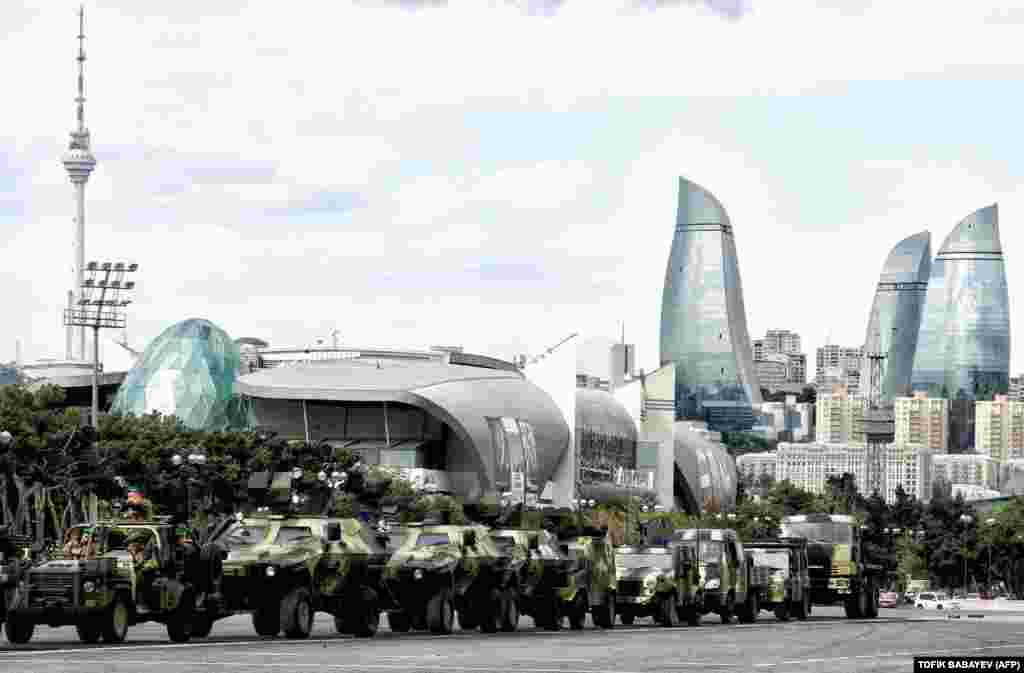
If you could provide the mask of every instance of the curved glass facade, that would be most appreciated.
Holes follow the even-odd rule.
[[[722,444],[707,439],[684,423],[675,423],[673,435],[675,463],[677,472],[677,496],[684,510],[695,512],[733,511],[736,505],[737,473],[735,461]]]
[[[580,482],[584,484],[603,483],[613,483],[619,469],[635,469],[638,433],[636,424],[624,406],[610,393],[598,389],[578,388],[576,392],[576,429],[577,455]]]
[[[999,231],[997,204],[976,211],[960,222],[945,240],[932,265],[925,307],[921,323],[912,376],[912,389],[926,391],[933,396],[965,400],[991,396],[994,391],[1006,391],[1009,381],[1010,344],[1009,299]]]
[[[865,341],[865,357],[862,363],[860,380],[861,390],[867,390],[871,382],[868,354],[879,353],[886,356],[880,388],[880,399],[889,402],[898,396],[909,396],[912,371],[931,266],[930,232],[922,232],[898,242],[888,256],[882,270],[871,310]]]
[[[163,414],[174,416],[190,429],[211,431],[252,427],[251,412],[243,400],[233,394],[234,381],[238,375],[240,360],[238,347],[225,332],[209,321],[201,319],[191,319],[176,324],[166,330],[150,343],[136,365],[128,372],[115,397],[110,413],[139,416],[158,411]]]
[[[680,176],[676,227],[668,263],[663,294],[660,334],[660,359],[662,365],[674,363],[676,370],[676,417],[686,419],[705,419],[713,429],[732,430],[748,429],[754,425],[753,407],[761,404],[760,388],[754,367],[732,225],[724,208],[712,193]]]

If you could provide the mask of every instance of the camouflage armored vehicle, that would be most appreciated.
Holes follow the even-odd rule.
[[[717,613],[725,624],[731,623],[734,614],[742,622],[753,622],[758,612],[757,591],[751,591],[751,566],[744,552],[743,546],[732,529],[703,529],[681,529],[674,531],[674,541],[690,547],[698,565],[700,582],[697,593],[696,610],[690,616],[691,623],[696,623],[701,615]]]
[[[595,625],[602,628],[613,628],[616,620],[616,591],[617,587],[614,548],[606,531],[588,527],[563,533],[559,542],[559,550],[571,561],[568,580],[558,591],[559,601],[554,602],[549,610],[539,615],[542,628],[560,630],[564,618],[568,617],[570,628],[576,630],[584,628],[587,614],[591,614]]]
[[[811,613],[810,578],[808,571],[807,542],[802,538],[783,538],[772,540],[746,543],[745,547],[752,560],[754,571],[764,570],[767,576],[765,589],[759,596],[760,609],[773,612],[779,621],[788,621],[792,615],[801,620],[806,620]]]
[[[25,559],[25,551],[32,545],[29,536],[13,535],[9,532],[9,527],[0,527],[0,626],[5,623],[8,606],[13,602],[21,577],[31,563]]]
[[[86,527],[96,545],[77,557],[53,558],[28,570],[11,606],[4,630],[11,643],[25,643],[31,640],[36,624],[55,626],[74,625],[82,642],[95,643],[102,637],[106,642],[122,642],[129,626],[151,621],[165,624],[170,639],[175,642],[186,642],[193,634],[193,622],[207,619],[217,608],[221,564],[220,551],[210,545],[200,549],[178,544],[177,527],[166,521],[121,522],[116,520]]]
[[[574,562],[559,552],[558,538],[548,531],[507,528],[491,530],[491,536],[502,555],[511,557],[513,561],[510,565],[517,578],[517,611],[534,619],[535,623],[540,626],[546,615],[559,608],[561,601],[560,590],[568,585]],[[515,630],[518,621],[510,618],[502,623],[502,630]]]
[[[400,546],[388,560],[384,574],[384,586],[389,599],[388,620],[392,631],[428,630],[436,634],[452,633],[456,611],[463,629],[479,628],[486,632],[494,632],[501,628],[512,629],[512,619],[518,622],[515,597],[517,564],[511,556],[501,554],[485,526],[429,523],[408,526]]]
[[[380,616],[379,582],[386,554],[375,533],[364,523],[356,519],[278,514],[254,514],[240,519],[216,539],[227,551],[224,562],[223,595],[226,609],[218,618],[251,611],[254,630],[260,636],[277,636],[282,630],[288,638],[306,638],[310,635],[315,612],[327,612],[333,615],[337,632],[370,638],[377,633]]]
[[[656,623],[668,627],[679,626],[682,617],[693,622],[691,615],[696,614],[699,571],[691,548],[686,545],[670,545],[666,546],[647,546],[621,547],[616,550],[617,608],[621,622],[626,625],[633,624],[636,618],[652,617]]]
[[[867,558],[859,527],[851,516],[819,513],[784,517],[781,523],[782,534],[787,537],[802,537],[807,539],[807,550],[812,603],[820,605],[843,603],[847,618],[877,618],[879,591],[883,578],[883,567]]]

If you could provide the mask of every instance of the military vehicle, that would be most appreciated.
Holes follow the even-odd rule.
[[[717,613],[725,624],[731,623],[733,615],[745,624],[754,621],[759,611],[757,590],[752,585],[751,565],[746,556],[742,545],[733,529],[679,529],[674,532],[674,542],[689,546],[698,563],[700,583],[698,587],[696,609],[689,616],[690,624],[697,624],[702,615]]]
[[[0,527],[0,626],[5,622],[7,613],[8,605],[12,603],[17,589],[23,574],[31,563],[25,559],[25,552],[31,545],[32,541],[29,536],[11,534],[8,526]]]
[[[787,621],[793,616],[800,620],[806,620],[811,613],[810,578],[808,571],[807,542],[804,538],[782,538],[770,540],[761,540],[745,543],[745,549],[752,558],[754,571],[764,570],[767,575],[758,585],[766,584],[765,589],[759,596],[760,609],[773,612],[778,620]]]
[[[480,525],[456,525],[444,522],[446,517],[407,526],[400,545],[387,562],[383,583],[389,604],[387,609],[389,625],[393,631],[426,630],[436,634],[452,633],[456,612],[463,629],[479,628],[485,632],[494,632],[502,628],[510,629],[513,617],[519,622],[515,611],[518,565],[512,557],[500,553],[487,528]]]
[[[808,514],[784,517],[780,525],[784,537],[806,537],[812,603],[818,605],[843,603],[847,618],[875,618],[878,614],[878,595],[883,575],[883,567],[867,559],[859,527],[851,516],[831,514]]]
[[[214,538],[226,551],[222,588],[224,609],[217,619],[242,612],[251,612],[255,632],[261,636],[275,636],[282,632],[287,638],[302,639],[310,636],[315,612],[326,612],[333,615],[337,632],[372,638],[377,633],[380,617],[380,580],[387,554],[375,531],[357,519],[290,512],[292,473],[260,474],[250,480],[250,494],[258,502],[273,502],[266,511],[235,515],[237,519]]]
[[[555,601],[538,615],[541,627],[551,630],[560,630],[564,617],[568,618],[570,628],[576,630],[584,628],[588,612],[596,626],[609,629],[614,627],[616,619],[616,594],[617,586],[614,549],[607,531],[589,527],[581,527],[575,530],[561,531],[558,550],[571,561],[567,584],[557,590],[560,601]]]
[[[519,613],[531,617],[539,627],[553,612],[557,614],[561,603],[560,589],[568,586],[574,562],[560,553],[557,537],[548,531],[510,528],[500,528],[491,531],[491,536],[501,555],[513,558],[510,568],[517,574],[516,608]],[[510,617],[502,623],[502,630],[515,631],[518,620]]]
[[[11,643],[25,643],[31,640],[37,623],[54,626],[74,625],[82,642],[95,643],[102,637],[107,643],[124,641],[129,626],[150,621],[165,624],[170,639],[175,642],[187,642],[193,634],[193,622],[217,610],[217,590],[221,569],[220,550],[209,545],[201,549],[187,549],[176,544],[176,527],[167,520],[150,521],[109,521],[88,526],[96,542],[95,550],[81,558],[63,557],[61,553],[27,570],[8,613],[4,632]],[[145,538],[144,559],[141,563],[134,562],[128,546]]]
[[[619,618],[624,625],[631,625],[637,618],[652,617],[656,623],[668,627],[678,626],[683,618],[689,619],[696,611],[699,571],[691,548],[684,545],[620,547],[616,551],[617,591],[616,596]]]

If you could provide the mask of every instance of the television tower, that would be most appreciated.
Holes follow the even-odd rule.
[[[73,245],[72,288],[68,295],[69,309],[73,307],[81,296],[85,259],[85,187],[91,173],[97,162],[90,149],[90,135],[84,121],[84,63],[86,59],[84,48],[84,6],[80,6],[79,13],[78,55],[77,110],[77,127],[72,132],[69,147],[62,160],[73,186],[76,211]],[[78,327],[78,347],[77,359],[86,360],[86,333],[84,327]],[[66,336],[66,356],[68,360],[75,359],[73,349],[75,327],[68,326]]]

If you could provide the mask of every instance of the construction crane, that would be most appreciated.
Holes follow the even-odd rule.
[[[540,354],[529,359],[529,361],[523,364],[535,364],[545,357],[550,354],[570,340],[578,336],[578,333],[572,333],[554,345],[550,347]]]

